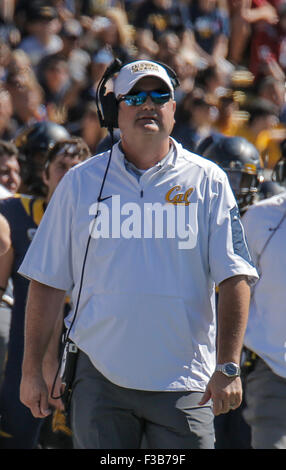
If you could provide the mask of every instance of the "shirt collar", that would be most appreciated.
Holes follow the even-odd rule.
[[[171,145],[169,151],[165,157],[160,161],[150,168],[161,169],[165,169],[174,167],[177,157],[177,147],[175,142],[171,137],[170,140]],[[141,170],[137,168],[134,164],[126,159],[121,147],[121,140],[115,144],[117,152],[116,152],[122,165],[123,163],[125,167],[136,173],[141,174],[148,170]]]

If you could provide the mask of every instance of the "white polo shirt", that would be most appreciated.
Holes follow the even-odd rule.
[[[245,345],[261,357],[276,374],[285,378],[286,374],[286,251],[285,247],[286,233],[286,217],[282,220],[286,212],[286,192],[262,201],[248,209],[243,218],[243,222],[254,262],[258,264],[258,269],[261,274],[260,278],[253,290],[250,308],[248,324],[245,336]]]
[[[185,150],[173,139],[174,153],[160,164],[148,169],[139,179],[128,171],[119,144],[115,145],[99,208],[100,212],[93,230],[87,257],[78,312],[69,337],[89,356],[95,367],[111,381],[123,387],[145,390],[204,390],[215,366],[216,317],[215,312],[215,284],[235,275],[248,275],[251,282],[257,279],[257,272],[251,263],[234,197],[226,175],[217,165]],[[57,187],[19,271],[24,276],[63,290],[72,290],[72,301],[76,305],[85,250],[97,204],[96,203],[109,155],[107,152],[90,159],[69,171]],[[72,311],[67,320],[69,326],[73,315]]]

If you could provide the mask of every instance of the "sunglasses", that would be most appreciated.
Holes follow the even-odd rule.
[[[137,91],[139,92],[132,94],[122,96],[119,101],[123,101],[129,106],[139,106],[146,102],[148,96],[150,96],[151,100],[156,104],[162,104],[166,103],[170,100],[171,96],[171,92],[161,91]]]

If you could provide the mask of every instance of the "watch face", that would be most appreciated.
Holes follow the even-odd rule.
[[[238,371],[238,369],[236,365],[231,363],[225,365],[225,371],[227,374],[228,375],[232,376],[237,375]]]

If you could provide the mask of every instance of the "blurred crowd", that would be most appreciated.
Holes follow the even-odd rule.
[[[81,138],[87,145],[92,155],[101,150],[108,131],[100,126],[95,99],[97,87],[107,67],[117,58],[124,62],[139,59],[147,59],[163,62],[176,72],[181,85],[175,91],[177,108],[172,136],[190,151],[196,151],[206,137],[219,135],[243,137],[256,147],[266,179],[270,179],[273,168],[285,152],[286,126],[285,85],[286,63],[286,0],[45,0],[1,0],[0,5],[0,198],[5,197],[6,190],[13,194],[19,192],[30,193],[24,187],[18,141],[20,135],[23,148],[23,129],[38,123],[49,122],[62,126],[67,132],[65,139],[71,136]],[[42,196],[35,188],[30,194]],[[36,145],[44,138],[37,134]],[[57,128],[54,132],[63,132]]]
[[[71,134],[81,136],[94,154],[105,132],[99,125],[95,104],[96,87],[108,65],[117,57],[123,62],[139,58],[158,60],[172,67],[179,77],[180,85],[176,92],[177,108],[176,124],[172,135],[193,151],[199,140],[211,133],[219,132],[226,135],[245,137],[257,147],[266,168],[272,168],[280,155],[280,143],[285,137],[286,110],[285,105],[286,38],[286,2],[279,0],[175,0],[53,0],[49,1],[3,0],[0,5],[0,139],[12,140],[21,127],[36,121],[50,120],[64,126]]]

